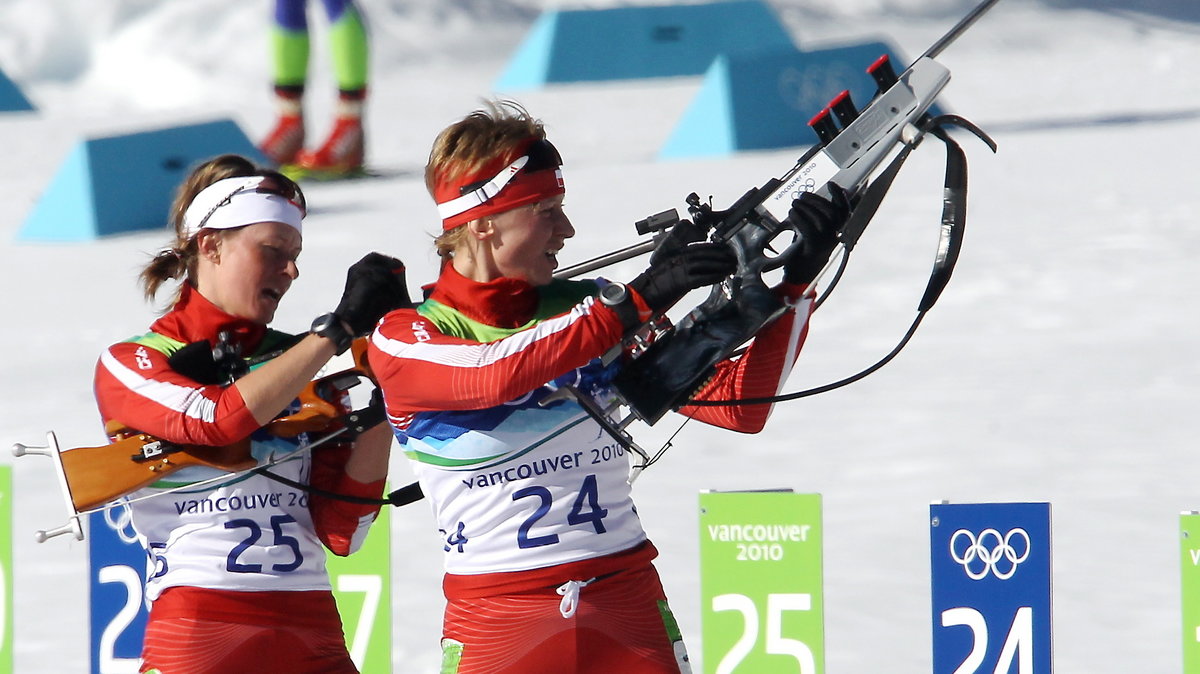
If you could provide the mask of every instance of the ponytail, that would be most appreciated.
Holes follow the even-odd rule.
[[[194,275],[199,252],[196,237],[186,238],[183,227],[183,215],[195,196],[206,187],[219,180],[227,178],[259,175],[267,172],[258,168],[249,160],[239,155],[225,154],[207,161],[197,166],[177,189],[170,211],[171,224],[174,231],[174,242],[152,257],[138,277],[147,301],[152,302],[163,284],[170,279],[179,280],[181,289],[184,283],[195,284]],[[180,298],[178,289],[172,304]]]
[[[182,281],[188,278],[190,269],[197,253],[195,242],[191,242],[184,250],[172,247],[164,249],[152,258],[139,275],[139,280],[144,292],[146,300],[152,302],[161,286],[169,279],[176,279]]]

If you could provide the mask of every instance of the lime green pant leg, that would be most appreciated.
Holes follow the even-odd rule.
[[[357,8],[352,5],[330,27],[329,38],[331,57],[335,77],[339,90],[349,92],[364,90],[368,82],[368,39],[364,20]]]
[[[276,86],[295,87],[302,87],[306,82],[310,48],[310,40],[307,32],[294,31],[274,26],[271,38],[275,82]]]

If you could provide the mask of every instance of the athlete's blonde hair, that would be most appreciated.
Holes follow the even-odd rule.
[[[545,139],[544,125],[518,103],[510,100],[485,100],[483,106],[445,129],[435,138],[425,170],[425,184],[430,195],[434,197],[436,184],[455,180],[478,171],[484,166],[497,158],[513,153],[516,147],[530,138]],[[465,236],[465,228],[461,225],[443,233],[434,240],[436,251],[444,262],[449,261],[455,249]]]

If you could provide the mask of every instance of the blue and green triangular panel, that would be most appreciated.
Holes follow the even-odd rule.
[[[701,87],[686,109],[660,153],[660,158],[678,158],[729,154],[738,150],[730,78],[729,57],[719,55],[713,61],[705,75]]]
[[[17,85],[10,80],[2,70],[0,70],[0,111],[30,111],[34,110],[34,106],[29,102]]]
[[[721,155],[739,151],[771,149],[812,145],[818,140],[807,122],[843,90],[849,90],[858,109],[865,107],[876,93],[875,83],[865,70],[881,55],[888,53],[898,73],[909,64],[885,41],[871,41],[852,45],[815,50],[767,49],[751,53],[730,54],[713,62],[698,93],[686,109],[659,153],[662,158]],[[937,115],[941,110],[936,105],[932,112]]]
[[[717,54],[736,53],[768,47],[793,47],[792,39],[769,5],[761,0],[729,0],[722,2],[549,11],[539,18],[493,87],[499,91],[536,88],[552,83],[637,79],[641,78],[701,75]]]
[[[548,10],[540,15],[496,82],[494,88],[499,91],[508,91],[540,88],[547,80],[551,56],[554,52],[554,39],[558,29],[558,23],[561,12]]]
[[[267,161],[232,119],[101,138],[86,139],[75,146],[35,205],[18,234],[18,241],[77,241],[130,231],[166,228],[170,204],[177,186],[196,164],[222,153],[241,154],[260,164]]]
[[[26,220],[18,234],[18,240],[60,241],[88,240],[95,237],[95,220],[89,149],[86,143],[80,143],[74,147],[36,203],[34,210]]]

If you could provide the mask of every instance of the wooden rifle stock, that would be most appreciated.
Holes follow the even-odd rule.
[[[250,437],[223,447],[171,443],[125,427],[118,422],[109,422],[105,432],[114,440],[108,445],[70,449],[59,453],[70,499],[78,514],[93,509],[152,484],[184,467],[203,466],[229,472],[240,472],[254,468],[257,464],[251,453]],[[300,409],[296,412],[269,422],[264,429],[276,437],[293,438],[303,433],[335,430],[340,427],[340,418],[349,411],[341,404],[342,393],[365,378],[374,382],[366,357],[367,339],[361,338],[354,341],[351,348],[354,366],[313,380],[298,394]]]
[[[265,428],[270,433],[278,437],[292,438],[302,433],[329,430],[348,411],[340,403],[341,394],[359,383],[362,377],[375,382],[366,357],[367,338],[358,338],[351,343],[350,353],[354,363],[351,368],[320,377],[309,382],[298,396],[301,404],[298,411],[290,415],[278,418],[268,423]]]
[[[85,447],[62,451],[60,455],[71,501],[78,513],[92,509],[149,485],[183,468],[191,466],[205,466],[231,472],[243,471],[254,467],[256,463],[251,455],[249,438],[228,446],[220,447],[172,444],[143,433],[123,430],[115,434],[116,439],[110,444],[96,447]]]

